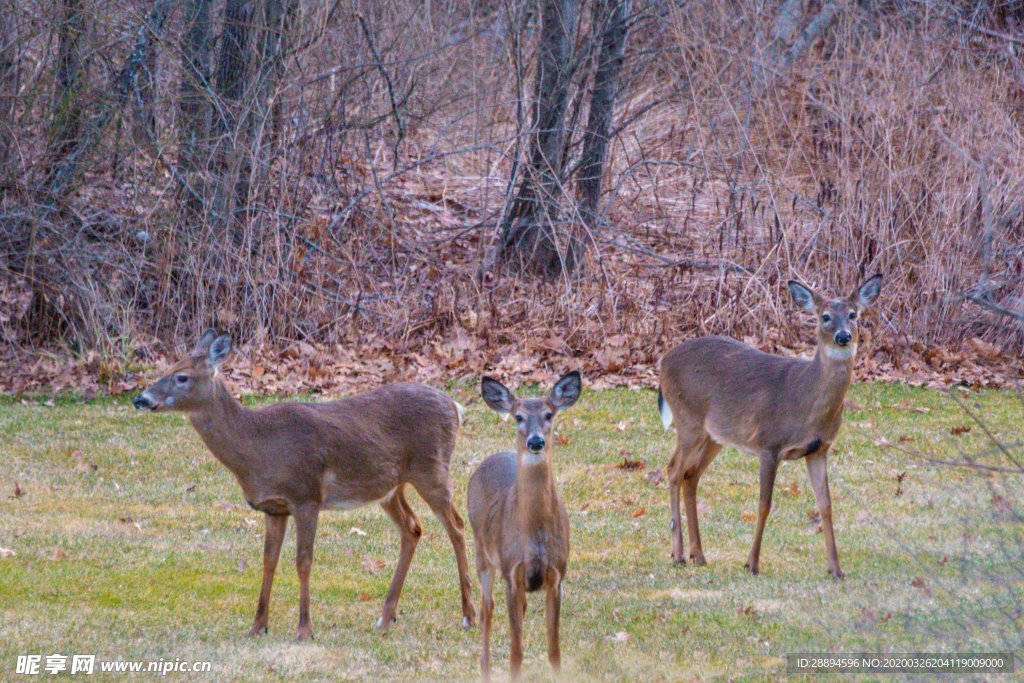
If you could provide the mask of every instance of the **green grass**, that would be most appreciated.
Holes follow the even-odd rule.
[[[743,572],[757,496],[757,459],[726,448],[701,480],[701,525],[708,567],[671,566],[666,488],[648,479],[651,470],[664,468],[675,438],[662,432],[652,392],[586,392],[578,405],[559,416],[559,432],[569,440],[555,449],[556,472],[572,523],[572,552],[563,608],[564,679],[615,681],[767,680],[785,678],[785,653],[813,651],[1011,650],[1022,656],[1021,478],[929,464],[928,459],[955,460],[993,445],[948,396],[892,385],[854,386],[849,398],[862,408],[849,412],[829,462],[844,582],[826,579],[824,543],[807,513],[815,508],[802,463],[782,464],[757,578]],[[269,637],[245,639],[253,615],[261,570],[262,518],[245,504],[230,473],[211,457],[182,416],[137,414],[123,401],[58,401],[56,408],[7,400],[0,409],[0,546],[18,554],[0,560],[0,679],[13,681],[18,654],[96,654],[99,660],[210,660],[213,674],[170,674],[166,680],[476,680],[480,631],[461,632],[454,559],[442,528],[414,493],[409,498],[426,526],[400,603],[401,617],[385,636],[373,629],[398,551],[397,533],[379,508],[322,515],[312,581],[313,644],[294,644],[298,602],[291,528],[274,588]],[[459,510],[465,511],[465,485],[475,463],[512,442],[512,429],[474,400],[470,405],[453,469]],[[1008,392],[972,392],[967,402],[1006,443],[1017,442],[1024,432],[1020,401]],[[526,619],[526,680],[547,680],[541,596],[532,596]],[[508,628],[499,586],[493,643],[496,679],[507,677]],[[618,470],[624,451],[647,468]],[[373,575],[362,564],[365,555],[388,565]],[[988,454],[978,462],[1006,465],[1003,455]],[[959,425],[972,425],[971,433],[950,434]],[[877,447],[882,437],[900,448]],[[16,480],[24,496],[11,498]]]

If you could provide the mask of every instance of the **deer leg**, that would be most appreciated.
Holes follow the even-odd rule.
[[[299,620],[297,636],[297,641],[305,641],[314,639],[309,610],[310,599],[309,582],[313,558],[313,553],[316,529],[319,511],[319,506],[314,503],[298,506],[292,513],[295,518],[297,542],[296,557],[296,567],[300,585]]]
[[[478,575],[481,586],[481,629],[482,643],[480,664],[483,681],[490,681],[490,638],[494,605],[493,596],[494,568],[478,568]]]
[[[561,660],[560,651],[560,637],[559,633],[560,625],[561,591],[561,583],[562,579],[558,571],[553,568],[549,568],[547,579],[546,614],[546,626],[549,663],[557,673],[560,669]]]
[[[424,486],[426,493],[417,487],[418,492],[445,527],[453,547],[457,564],[463,616],[462,625],[463,630],[467,630],[476,623],[476,611],[472,597],[472,588],[468,565],[465,538],[465,523],[452,503],[450,491],[447,486],[438,486],[430,487]]]
[[[828,571],[835,579],[841,579],[845,576],[840,567],[834,534],[832,514],[832,508],[827,473],[827,448],[817,453],[806,457],[806,465],[809,479],[821,519],[827,554]]]
[[[399,485],[391,497],[381,504],[383,509],[393,520],[400,532],[400,553],[390,587],[384,602],[381,615],[376,624],[377,628],[384,629],[397,620],[397,606],[408,570],[417,545],[422,533],[422,527],[418,518],[408,503],[404,495],[404,485]]]
[[[268,632],[269,612],[269,605],[272,586],[286,530],[288,516],[265,514],[265,536],[263,560],[263,576],[257,609],[252,626],[247,635],[251,637]]]
[[[525,613],[526,594],[525,587],[525,567],[521,563],[513,569],[511,574],[506,580],[506,601],[510,624],[510,676],[514,680],[519,679],[523,658],[523,624]]]
[[[761,543],[766,522],[771,509],[774,484],[778,465],[778,460],[775,453],[765,453],[760,456],[760,487],[757,525],[752,546],[745,567],[752,574],[756,576],[759,572],[759,558]]]
[[[666,470],[669,491],[670,505],[670,531],[672,538],[672,559],[674,565],[685,565],[685,556],[683,548],[682,525],[682,516],[680,510],[680,488],[685,470],[694,445],[696,441],[688,431],[684,423],[677,421],[677,444]]]
[[[705,437],[704,442],[700,447],[701,453],[697,462],[687,471],[682,476],[682,491],[687,523],[689,542],[689,556],[695,566],[705,566],[707,563],[703,553],[699,528],[696,493],[700,477],[721,450],[721,446],[713,441],[709,437]]]

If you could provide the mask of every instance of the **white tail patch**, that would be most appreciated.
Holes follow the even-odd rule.
[[[667,431],[672,426],[674,419],[671,409],[667,401],[659,394],[659,410],[664,430]]]
[[[459,426],[461,428],[464,420],[465,408],[462,404],[457,401],[453,401],[455,405],[457,413]]]

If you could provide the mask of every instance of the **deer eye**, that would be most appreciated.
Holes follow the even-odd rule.
[[[187,384],[189,380],[189,376],[185,374],[177,374],[174,378],[175,382],[179,385],[183,385]]]
[[[832,319],[832,315],[828,313],[824,313],[821,318],[823,322],[827,323],[831,321]]]
[[[524,420],[524,418],[521,414],[517,414],[515,417],[516,422],[521,424]]]
[[[849,314],[849,319],[854,321],[857,317],[857,312],[852,310]]]
[[[544,418],[546,421],[550,421],[553,419],[554,415],[552,412],[548,412],[544,414]]]

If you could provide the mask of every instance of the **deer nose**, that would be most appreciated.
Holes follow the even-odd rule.
[[[544,439],[538,435],[532,435],[527,442],[527,446],[529,450],[535,453],[540,452],[544,447],[546,443]]]
[[[835,341],[839,346],[844,347],[852,340],[852,336],[849,332],[844,330],[839,332],[835,335]]]
[[[149,399],[143,394],[135,398],[133,402],[134,407],[138,409],[146,409],[151,407],[152,405]]]

